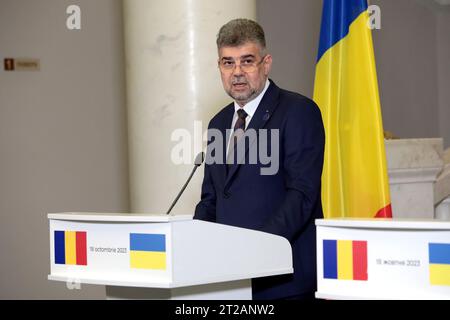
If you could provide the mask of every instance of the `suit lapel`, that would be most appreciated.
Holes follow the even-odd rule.
[[[220,176],[223,180],[221,181],[225,181],[227,175],[226,160],[226,154],[227,144],[229,136],[227,136],[227,130],[229,130],[230,129],[234,113],[234,103],[232,103],[226,107],[226,109],[223,120],[221,121],[220,126],[218,129],[220,130],[223,138],[224,138],[222,146],[222,158],[220,164],[218,164],[218,168]]]
[[[270,84],[248,126],[246,130],[252,129],[256,131],[256,137],[259,133],[258,130],[264,128],[266,124],[272,115],[276,108],[278,103],[279,88],[276,86],[272,80],[270,80]],[[225,189],[229,185],[233,177],[236,173],[240,167],[239,162],[235,163],[230,166],[227,176],[226,174]],[[257,138],[253,138],[246,146],[245,151],[243,157],[246,155],[251,145],[256,142]]]

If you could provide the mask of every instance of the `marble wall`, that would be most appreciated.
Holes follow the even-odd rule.
[[[387,159],[393,215],[396,218],[445,218],[447,198],[450,200],[450,149],[444,152],[442,138],[434,139],[412,139],[390,140],[386,140],[386,153]],[[436,206],[438,206],[444,201],[444,205],[437,210]]]
[[[204,0],[171,0],[159,1],[137,0],[124,0],[124,22],[125,36],[128,124],[130,191],[131,212],[165,213],[192,170],[195,155],[206,146],[206,141],[202,141],[202,136],[212,116],[231,101],[222,88],[217,62],[216,36],[220,27],[230,20],[239,17],[256,19],[256,0],[230,0],[223,2]],[[173,213],[193,214],[200,197],[203,169],[198,171],[180,200],[174,208]],[[181,153],[173,152],[184,141],[188,146]]]

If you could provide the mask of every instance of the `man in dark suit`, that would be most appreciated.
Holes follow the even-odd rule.
[[[194,218],[219,223],[267,232],[285,237],[290,241],[293,249],[294,274],[252,279],[253,299],[313,299],[316,288],[316,236],[314,220],[323,217],[321,203],[321,179],[325,138],[320,110],[313,101],[299,94],[281,89],[268,78],[273,59],[266,51],[264,31],[256,22],[245,19],[237,19],[229,22],[220,29],[217,39],[219,58],[218,62],[224,89],[235,101],[222,109],[209,123],[208,130],[216,129],[224,136],[222,147],[212,150],[213,141],[209,140],[201,198],[196,208]],[[261,154],[270,155],[272,169],[267,171],[267,161],[251,161],[256,149]],[[268,137],[264,143],[259,143],[263,136]],[[251,131],[257,135],[245,135]],[[245,148],[239,149],[241,143]]]

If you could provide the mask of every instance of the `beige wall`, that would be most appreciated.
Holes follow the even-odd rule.
[[[273,57],[273,66],[271,77],[277,84],[283,88],[301,93],[309,97],[313,96],[313,87],[321,20],[322,1],[314,0],[278,0],[275,7],[273,0],[258,0],[258,20],[265,29],[267,46]]]
[[[374,30],[373,35],[384,125],[385,129],[403,138],[433,137],[444,136],[446,145],[450,146],[450,130],[445,124],[449,118],[450,101],[449,50],[450,43],[449,30],[450,21],[448,11],[438,19],[438,12],[429,0],[424,0],[428,5],[422,3],[418,0],[372,0],[371,4],[379,5],[382,13],[382,30]],[[313,90],[314,68],[317,52],[322,2],[315,0],[279,0],[276,7],[272,0],[258,0],[258,18],[265,28],[269,47],[274,55],[273,79],[282,86],[288,89],[300,92],[311,97]]]
[[[99,286],[83,286],[81,291],[68,291],[63,283],[50,282],[46,279],[49,269],[49,244],[47,212],[76,211],[128,211],[125,112],[122,35],[120,0],[81,0],[73,1],[51,0],[0,0],[0,56],[2,63],[0,74],[0,240],[0,299],[71,298],[104,298],[104,289]],[[41,72],[3,72],[3,57],[29,57],[41,59]],[[82,12],[82,30],[69,32],[66,27],[66,7],[72,3],[80,4]]]
[[[411,0],[377,0],[371,2],[380,6],[382,14],[382,26],[381,30],[373,32],[377,67],[380,89],[380,96],[385,130],[391,131],[397,136],[405,138],[434,137],[439,136],[438,115],[437,67],[436,13],[426,6]]]
[[[438,78],[439,88],[438,86],[439,108],[438,113],[440,134],[444,139],[446,147],[450,147],[450,10],[442,12],[438,13],[437,28],[438,59]]]
[[[0,298],[102,298],[105,294],[100,286],[83,286],[81,291],[68,291],[64,284],[47,281],[46,277],[49,270],[48,227],[46,213],[65,211],[128,211],[128,190],[122,23],[120,0],[0,0],[0,57],[29,57],[41,59],[41,72],[0,72],[0,256]],[[450,117],[450,37],[450,19],[448,13],[439,13],[412,0],[373,0],[382,7],[382,30],[374,32],[374,38],[385,128],[402,137],[418,137],[445,136],[448,147],[450,131],[446,123]],[[258,19],[266,29],[269,46],[275,58],[272,78],[283,87],[312,96],[315,65],[320,25],[321,0],[258,0]],[[75,3],[80,4],[82,11],[82,31],[70,31],[65,28],[66,6]]]

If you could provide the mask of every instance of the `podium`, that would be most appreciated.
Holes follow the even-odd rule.
[[[293,272],[291,246],[285,238],[262,232],[192,219],[191,215],[114,214],[95,213],[48,213],[50,236],[50,273],[47,279],[75,284],[90,284],[105,285],[107,297],[111,299],[225,299],[248,300],[252,298],[251,279],[255,278],[289,273]]]
[[[316,220],[317,232],[317,268],[318,290],[315,297],[329,299],[450,299],[450,222],[434,220],[390,219],[348,219],[339,219]]]

